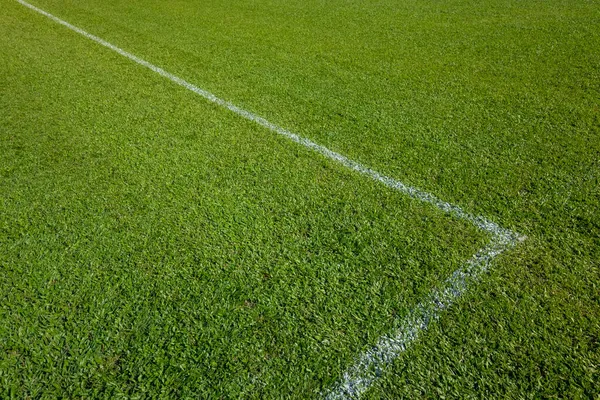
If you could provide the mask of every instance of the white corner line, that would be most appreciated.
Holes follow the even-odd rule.
[[[15,0],[20,4],[117,53],[222,107],[242,117],[268,129],[380,183],[420,201],[427,203],[449,215],[470,222],[480,229],[493,235],[490,244],[482,249],[446,280],[442,287],[436,289],[403,319],[400,329],[393,334],[381,337],[375,346],[358,356],[354,365],[347,370],[338,384],[325,394],[326,398],[332,399],[360,397],[382,373],[382,368],[389,364],[401,353],[406,350],[433,321],[439,318],[442,311],[449,306],[468,289],[469,283],[477,280],[488,268],[492,259],[525,238],[485,218],[468,213],[459,207],[444,201],[431,194],[410,186],[376,171],[310,140],[287,130],[253,113],[243,109],[156,66],[31,4],[21,0]]]
[[[449,307],[484,273],[488,270],[493,259],[505,251],[515,246],[518,241],[513,239],[500,236],[495,236],[489,244],[478,252],[461,267],[454,272],[440,287],[435,289],[403,318],[395,332],[380,337],[377,343],[356,357],[353,365],[345,371],[337,383],[324,394],[325,399],[329,400],[340,399],[353,399],[358,398],[369,389],[374,382],[383,375],[384,368],[388,366],[427,330],[431,323],[439,319],[442,312]]]
[[[441,210],[458,218],[469,221],[481,229],[495,235],[515,237],[513,233],[482,217],[476,217],[464,211],[459,207],[443,201],[431,194],[405,184],[399,181],[384,175],[325,147],[289,131],[251,112],[245,110],[160,68],[104,40],[81,29],[49,13],[22,0],[15,1],[90,39],[147,68],[216,104],[221,106],[246,119],[254,122],[295,142],[366,176],[374,180],[378,181],[391,188],[404,193],[416,199],[430,204]]]

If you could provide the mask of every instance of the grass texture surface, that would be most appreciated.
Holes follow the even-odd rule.
[[[490,239],[473,226],[375,183],[210,103],[155,74],[10,0],[2,0],[0,35],[0,379],[0,397],[233,397],[318,397],[333,384],[360,353],[396,327],[400,318]],[[376,2],[322,1],[91,1],[39,0],[33,4],[241,107],[386,174],[528,236],[526,241],[494,262],[493,270],[390,367],[365,397],[372,398],[595,397],[600,378],[600,5],[593,1]]]

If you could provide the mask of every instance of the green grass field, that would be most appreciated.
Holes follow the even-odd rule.
[[[14,1],[0,1],[0,398],[322,398],[361,354],[401,325],[401,320],[490,240],[490,235],[470,223],[374,181],[223,108]],[[600,379],[600,3],[596,1],[390,1],[210,1],[32,0],[34,5],[248,111],[389,176],[528,237],[492,261],[491,268],[382,373],[363,398],[599,398]]]

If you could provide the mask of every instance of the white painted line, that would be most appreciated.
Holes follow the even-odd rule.
[[[153,71],[214,103],[226,108],[234,113],[258,124],[293,141],[319,153],[326,157],[336,161],[349,168],[380,182],[389,187],[404,193],[423,202],[429,203],[443,211],[458,218],[470,221],[478,227],[495,235],[514,236],[511,232],[484,218],[474,216],[464,211],[459,207],[441,200],[431,194],[405,184],[399,181],[384,175],[310,140],[289,131],[253,113],[243,109],[160,68],[104,40],[81,29],[49,13],[22,0],[16,0],[21,4],[84,36]]]
[[[354,365],[347,370],[340,381],[324,395],[327,400],[358,398],[368,389],[375,380],[382,376],[384,368],[393,362],[395,358],[405,351],[428,328],[430,324],[438,319],[443,311],[450,306],[467,290],[470,283],[474,283],[483,273],[487,271],[492,260],[501,253],[515,245],[516,241],[505,238],[507,237],[496,236],[491,243],[476,254],[462,267],[457,270],[444,282],[443,286],[432,291],[427,298],[419,303],[403,320],[398,330],[390,335],[382,336],[373,347],[359,355],[355,361]]]
[[[156,66],[33,5],[21,0],[15,0],[21,4],[141,65],[199,95],[206,99],[295,142],[391,188],[423,202],[428,203],[446,213],[460,219],[466,220],[493,236],[491,243],[476,254],[462,267],[457,270],[445,281],[443,286],[432,292],[428,298],[424,300],[404,319],[400,329],[391,336],[387,335],[381,338],[375,346],[358,357],[354,365],[347,370],[338,384],[326,394],[327,398],[334,399],[359,397],[381,375],[382,369],[416,340],[421,332],[427,329],[431,321],[436,320],[444,309],[448,307],[467,290],[469,283],[475,281],[487,270],[492,259],[513,246],[523,237],[484,218],[467,213],[459,207],[444,201],[431,194],[410,186],[382,174],[325,147],[289,131],[251,112],[247,111]]]

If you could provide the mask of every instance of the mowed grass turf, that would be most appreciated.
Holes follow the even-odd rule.
[[[3,19],[2,52],[5,56],[2,135],[2,236],[0,261],[2,265],[2,361],[0,374],[4,396],[165,396],[176,397],[314,395],[332,385],[359,352],[396,326],[400,318],[490,239],[465,222],[446,217],[440,212],[365,178],[215,106],[152,73],[71,33],[13,3]]]
[[[228,396],[309,396],[330,385],[359,351],[394,326],[394,320],[486,240],[471,228],[366,181],[211,105],[17,4],[3,2],[3,129],[2,259],[4,276],[3,324],[7,339],[2,378],[17,392],[84,394],[173,390]],[[492,273],[394,364],[368,397],[484,397],[597,396],[599,379],[600,139],[600,7],[596,1],[375,2],[260,2],[99,2],[36,1],[38,6],[259,115],[399,179],[529,236],[526,242],[496,262]]]

